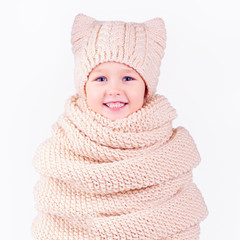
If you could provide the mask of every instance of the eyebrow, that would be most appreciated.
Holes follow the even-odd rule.
[[[128,73],[132,73],[135,71],[133,70],[127,69],[123,69],[124,72]],[[105,70],[103,69],[98,69],[94,71],[96,72],[95,73],[99,72],[103,72]]]

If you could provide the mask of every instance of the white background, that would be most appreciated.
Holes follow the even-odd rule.
[[[173,122],[174,126],[182,125],[188,129],[196,142],[202,160],[198,167],[194,169],[194,180],[203,195],[209,210],[209,215],[201,224],[201,240],[240,240],[240,142],[239,138],[240,104],[240,59],[240,35],[239,28],[240,18],[238,1],[205,0],[139,1],[122,0],[118,1],[72,1],[49,0],[33,1],[1,1],[0,12],[0,72],[1,86],[0,90],[1,104],[1,125],[0,212],[0,240],[32,239],[30,228],[33,219],[37,213],[34,207],[33,188],[39,177],[31,164],[37,146],[51,134],[51,126],[63,112],[66,99],[75,92],[73,80],[74,61],[70,41],[71,27],[76,14],[83,13],[100,20],[117,20],[141,22],[156,17],[163,17],[167,30],[167,45],[162,62],[158,88],[158,92],[166,96],[177,111],[179,117]]]

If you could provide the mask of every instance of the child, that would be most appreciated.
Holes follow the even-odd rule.
[[[167,98],[156,93],[156,89],[166,42],[166,30],[162,18],[155,18],[142,23],[115,21],[98,21],[84,14],[78,14],[75,18],[72,30],[72,42],[75,61],[75,84],[77,92],[66,101],[65,111],[52,127],[52,137],[43,142],[38,148],[32,164],[41,176],[34,189],[34,195],[39,213],[32,223],[32,231],[34,239],[48,240],[113,239],[142,239],[191,240],[200,238],[200,223],[208,216],[208,210],[202,195],[192,178],[192,169],[200,163],[200,156],[195,143],[188,130],[180,126],[173,129],[172,122],[177,116],[176,110],[172,107]]]

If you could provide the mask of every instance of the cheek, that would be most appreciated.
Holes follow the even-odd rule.
[[[132,100],[139,101],[143,100],[145,91],[145,86],[139,85],[137,86],[136,86],[130,90],[130,93]]]
[[[93,106],[99,103],[101,104],[102,102],[102,94],[100,90],[93,85],[87,84],[86,86],[86,90],[87,100],[90,106],[91,105]]]

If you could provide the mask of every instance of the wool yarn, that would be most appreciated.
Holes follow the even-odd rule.
[[[93,69],[95,67],[101,63],[112,61],[125,64],[137,71],[144,81],[147,87],[146,101],[152,98],[152,97],[156,91],[160,73],[160,67],[166,45],[166,33],[165,24],[162,18],[154,18],[141,23],[135,22],[113,21],[100,21],[81,13],[76,15],[73,23],[71,35],[72,51],[74,54],[75,64],[74,75],[76,92],[86,98],[85,86],[89,74]]]
[[[172,122],[177,116],[176,110],[172,107],[167,98],[162,95],[156,94],[137,111],[124,118],[112,121],[93,111],[88,106],[86,100],[77,93],[68,98],[65,104],[65,111],[52,126],[52,136],[39,145],[33,160],[33,166],[41,176],[34,188],[34,197],[38,213],[32,224],[32,233],[35,240],[59,240],[106,239],[110,240],[121,239],[129,240],[134,239],[188,240],[199,239],[200,233],[200,223],[208,216],[208,210],[201,192],[193,181],[192,171],[200,162],[200,156],[195,143],[188,130],[181,126],[173,129]]]

